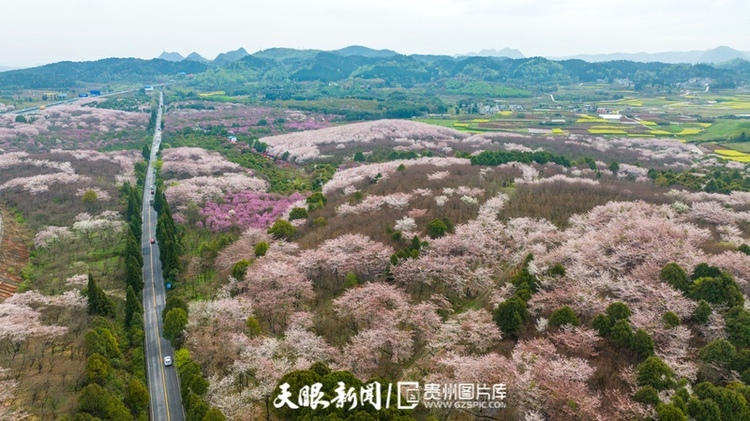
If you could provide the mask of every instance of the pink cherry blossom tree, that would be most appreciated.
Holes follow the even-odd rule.
[[[358,234],[347,234],[340,237],[326,241],[316,249],[304,251],[301,255],[298,263],[309,279],[319,280],[325,276],[332,276],[337,281],[343,281],[346,275],[350,272],[357,274],[360,279],[364,281],[373,280],[381,277],[389,266],[389,259],[394,250],[390,247],[372,240],[365,236]]]

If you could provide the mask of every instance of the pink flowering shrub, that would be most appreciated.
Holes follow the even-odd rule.
[[[426,377],[428,382],[449,383],[507,384],[508,402],[512,407],[528,411],[532,409],[543,413],[553,419],[571,419],[594,420],[602,417],[601,397],[588,389],[587,382],[594,373],[594,369],[584,359],[567,357],[559,354],[552,343],[545,339],[536,339],[525,341],[519,341],[513,350],[510,359],[492,352],[480,357],[463,355],[448,352],[436,358],[435,370]],[[504,410],[489,409],[481,411],[483,415],[490,417]]]
[[[385,375],[412,356],[416,345],[432,337],[439,327],[440,319],[436,312],[437,308],[433,303],[410,304],[407,295],[401,290],[390,285],[379,283],[369,283],[363,286],[351,289],[333,301],[334,310],[339,317],[343,318],[343,322],[354,334],[343,348],[339,367],[351,371],[360,378],[364,379],[377,375]]]
[[[705,221],[714,224],[732,225],[739,221],[750,222],[750,212],[736,212],[729,208],[724,207],[721,203],[713,201],[702,201],[693,203],[687,216],[690,220],[699,221]]]
[[[58,184],[67,184],[82,183],[92,181],[89,177],[77,174],[60,173],[52,174],[39,175],[28,177],[19,177],[6,182],[0,186],[0,191],[7,189],[20,188],[27,191],[32,194],[36,194],[48,191],[51,185]]]
[[[135,172],[134,167],[136,162],[140,161],[142,157],[139,151],[131,150],[107,152],[104,153],[93,150],[84,149],[72,150],[52,149],[51,152],[57,154],[63,154],[71,156],[78,161],[84,161],[94,163],[98,161],[107,162],[119,165],[120,173],[115,176],[116,184],[120,185],[126,182],[130,182],[131,184],[135,184]]]
[[[70,226],[75,215],[81,212],[100,213],[113,206],[120,206],[114,199],[118,194],[117,188],[124,181],[135,181],[134,164],[140,155],[137,151],[99,152],[87,150],[67,151],[54,148],[51,153],[33,154],[22,152],[0,154],[0,187],[5,203],[15,207],[26,219],[34,230],[43,232],[45,226]],[[96,193],[96,201],[82,200],[87,190]]]
[[[599,185],[599,181],[593,179],[578,177],[572,177],[562,174],[558,174],[553,176],[539,179],[532,181],[535,183],[551,183],[558,182],[575,183],[579,183],[587,185]]]
[[[61,307],[82,309],[86,308],[88,302],[86,297],[82,296],[79,290],[73,289],[58,295],[45,295],[35,291],[29,291],[22,293],[16,293],[4,302],[19,305],[34,306],[38,311],[39,309],[51,306]]]
[[[598,136],[571,134],[565,137],[553,136],[539,136],[505,132],[488,132],[469,137],[462,143],[469,144],[474,143],[481,145],[483,149],[499,149],[523,151],[542,150],[556,154],[580,156],[592,156],[596,159],[603,161],[617,160],[621,163],[646,163],[648,167],[653,166],[662,166],[677,169],[685,169],[694,165],[694,161],[702,156],[702,152],[694,145],[686,144],[671,139],[611,138],[606,139]],[[641,179],[641,170],[629,165],[621,176],[633,179]]]
[[[675,262],[688,269],[706,259],[698,246],[709,237],[709,232],[691,224],[678,221],[670,207],[650,205],[642,202],[611,202],[606,205],[597,207],[585,215],[577,215],[571,218],[572,226],[564,232],[564,241],[556,248],[548,253],[537,254],[539,264],[548,265],[561,262],[566,269],[566,276],[556,280],[553,289],[535,294],[530,303],[533,310],[544,308],[550,311],[563,305],[571,305],[579,315],[590,317],[603,311],[610,302],[619,300],[628,304],[633,312],[633,322],[645,328],[660,323],[660,316],[667,311],[672,311],[683,317],[688,317],[696,304],[668,285],[659,280],[659,272],[666,263]]]
[[[215,261],[215,266],[221,270],[230,270],[234,264],[241,260],[254,255],[254,251],[257,244],[263,241],[272,244],[270,236],[265,229],[255,228],[252,227],[245,230],[236,241],[220,251]],[[272,248],[280,247],[278,243],[273,243]]]
[[[458,314],[441,324],[439,332],[430,339],[429,347],[436,350],[449,349],[465,354],[472,354],[481,355],[502,339],[502,334],[488,311],[484,310],[470,310]]]
[[[737,251],[725,251],[724,253],[708,256],[708,262],[710,265],[718,267],[729,272],[735,279],[746,294],[750,293],[750,256]]]
[[[169,203],[177,209],[182,209],[186,208],[188,204],[202,204],[207,200],[212,200],[217,201],[223,198],[227,193],[237,193],[241,191],[260,192],[266,191],[268,187],[268,183],[263,180],[244,173],[225,173],[218,176],[199,176],[187,179],[177,180],[169,180],[165,183],[166,187],[165,194]]]
[[[87,192],[93,192],[96,196],[96,200],[108,202],[111,198],[108,192],[97,187],[93,187],[91,188],[84,188],[76,190],[76,196],[83,198]]]
[[[354,272],[363,280],[370,280],[379,278],[384,274],[389,264],[389,259],[394,250],[390,247],[371,240],[367,237],[357,234],[349,234],[325,242],[316,249],[303,251],[299,259],[299,265],[310,279],[319,279],[324,273],[329,274],[341,280],[350,272]]]
[[[215,264],[223,280],[239,260],[252,261],[243,280],[231,279],[214,301],[193,305],[186,342],[212,377],[206,399],[234,419],[263,418],[262,404],[284,374],[320,360],[334,369],[349,370],[362,380],[376,376],[442,383],[508,383],[509,409],[504,413],[481,410],[472,415],[489,419],[634,419],[655,416],[653,408],[632,401],[636,385],[628,380],[634,360],[591,329],[591,319],[616,300],[626,303],[633,312],[629,320],[634,329],[644,329],[654,339],[654,352],[682,378],[696,381],[701,364],[695,359],[704,341],[727,336],[721,311],[715,311],[707,324],[666,327],[661,317],[669,310],[687,321],[697,304],[658,278],[666,263],[676,262],[688,270],[703,260],[733,274],[745,292],[749,291],[750,258],[724,244],[713,255],[710,246],[718,241],[743,242],[749,196],[721,196],[682,192],[663,195],[664,190],[644,179],[647,170],[623,162],[617,175],[607,170],[604,157],[596,155],[600,179],[594,169],[512,163],[490,168],[469,167],[467,159],[425,158],[374,164],[345,163],[324,190],[328,203],[299,222],[297,242],[272,241],[264,229],[278,217],[287,217],[291,206],[305,207],[304,197],[279,198],[250,188],[232,193],[233,182],[218,181],[222,177],[245,180],[230,170],[197,170],[192,182],[175,173],[175,189],[183,183],[203,190],[216,189],[210,197],[191,194],[188,187],[170,192],[181,205],[209,200],[199,213],[213,231],[245,230],[238,240],[220,252]],[[405,151],[417,146],[464,145],[467,139],[396,137],[396,126],[383,122],[349,128],[362,138],[348,139],[340,130],[267,138],[275,153],[293,152],[299,161],[340,146],[388,139]],[[554,140],[561,146],[643,158],[643,162],[672,158],[664,165],[689,166],[695,155],[692,148],[671,141],[570,136]],[[539,283],[528,303],[530,316],[514,339],[503,336],[492,316],[495,307],[517,292],[512,279],[529,252],[535,257],[525,266]],[[424,237],[427,221],[449,216],[455,229],[421,248],[417,256],[390,263],[391,254],[409,245],[412,235]],[[536,149],[538,136],[476,135],[476,145],[491,148],[501,142],[513,150]],[[581,320],[581,326],[547,326],[551,311],[568,304]],[[546,208],[567,207],[560,218],[528,211],[536,198]],[[264,333],[254,336],[243,325],[250,315],[258,319]],[[263,240],[271,245],[265,257],[254,256],[255,246]],[[193,219],[190,208],[176,216],[177,220]],[[559,263],[565,268],[565,275],[549,270]]]
[[[273,243],[265,256],[257,259],[253,265],[249,266],[244,279],[235,287],[238,296],[246,297],[258,319],[265,323],[272,332],[278,333],[284,331],[293,313],[305,309],[308,301],[313,297],[312,283],[305,276],[302,270],[296,265],[295,248],[286,249],[278,243]]]
[[[428,249],[423,251],[417,259],[409,259],[391,269],[397,283],[404,286],[411,292],[421,291],[424,295],[430,291],[445,291],[458,297],[472,297],[493,287],[493,280],[508,262],[517,263],[530,251],[545,251],[554,244],[557,237],[556,228],[547,222],[525,218],[510,220],[507,225],[498,220],[497,216],[507,199],[506,195],[501,195],[488,201],[480,207],[478,218],[456,226],[454,233],[431,241]]]
[[[261,228],[266,228],[273,224],[287,209],[290,205],[300,200],[302,197],[298,192],[288,197],[283,197],[271,194],[259,193],[248,191],[243,191],[227,195],[223,203],[207,202],[199,212],[205,219],[206,227],[215,232],[226,231],[235,227],[245,229],[250,227]]]

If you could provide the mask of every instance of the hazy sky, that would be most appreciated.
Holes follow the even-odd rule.
[[[220,52],[244,47],[250,52],[273,47],[335,49],[350,45],[392,49],[401,53],[458,54],[487,49],[518,48],[527,56],[561,56],[585,53],[697,50],[726,45],[744,51],[750,51],[750,0],[381,0],[377,1],[331,0],[31,0],[18,1],[0,0],[0,66],[29,66],[65,60],[91,60],[108,57],[153,58],[165,50],[187,55],[193,50],[212,60]]]

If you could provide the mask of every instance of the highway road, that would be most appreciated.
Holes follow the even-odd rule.
[[[68,104],[73,103],[81,99],[87,99],[92,98],[105,97],[127,93],[135,91],[137,89],[129,89],[131,90],[126,90],[108,93],[94,97],[79,98],[77,97],[66,100],[48,103],[43,105],[43,107],[48,108],[59,105]],[[28,114],[33,112],[40,111],[41,106],[34,107],[18,110],[11,110],[1,113],[0,114]]]
[[[142,89],[142,87],[139,87],[130,89],[106,93],[101,95],[82,98],[77,97],[66,100],[59,101],[48,103],[43,105],[44,108],[48,108],[54,106],[73,103],[82,99],[98,98],[102,98],[117,95],[133,92]],[[41,106],[32,107],[18,110],[11,110],[0,112],[0,114],[27,114],[40,111]],[[169,82],[155,85],[151,85],[155,88],[177,84],[182,82]]]
[[[185,416],[182,404],[176,365],[165,367],[163,360],[165,356],[171,356],[174,360],[174,353],[170,342],[162,337],[163,322],[161,316],[165,303],[166,293],[164,284],[158,244],[151,244],[150,240],[156,237],[157,214],[150,202],[152,197],[150,187],[154,185],[155,175],[151,163],[156,162],[156,155],[161,139],[161,120],[163,105],[163,93],[160,93],[160,98],[155,131],[144,190],[142,217],[143,221],[143,232],[141,242],[144,260],[143,274],[144,280],[143,301],[144,313],[145,349],[150,399],[150,419],[154,421],[185,421]]]

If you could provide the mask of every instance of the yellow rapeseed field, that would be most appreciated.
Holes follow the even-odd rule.
[[[676,134],[681,135],[695,135],[700,134],[702,130],[693,128],[685,128],[680,132]]]
[[[588,129],[589,133],[592,134],[617,135],[622,134],[620,135],[624,135],[628,134],[623,130],[609,129]]]

